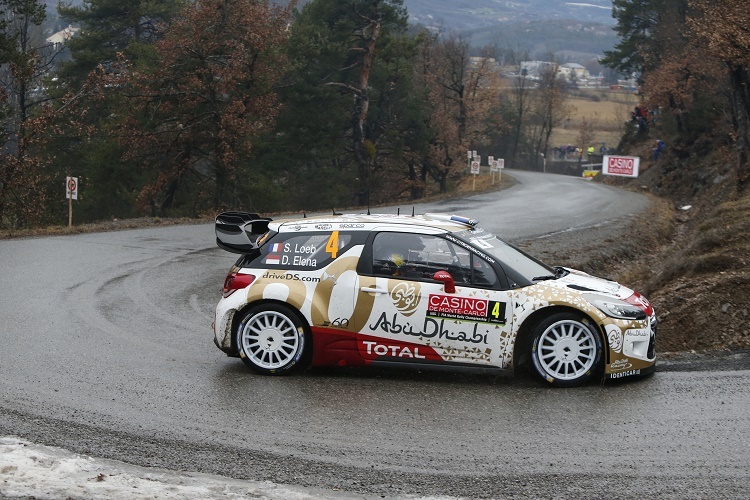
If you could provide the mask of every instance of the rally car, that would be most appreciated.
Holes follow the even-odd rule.
[[[620,284],[563,267],[550,267],[488,232],[466,217],[444,214],[403,215],[389,214],[345,215],[277,220],[243,212],[224,212],[215,219],[217,246],[241,255],[227,275],[213,323],[215,344],[229,356],[240,357],[251,369],[263,374],[283,374],[309,366],[410,365],[420,368],[441,367],[495,370],[526,367],[541,379],[557,386],[578,386],[591,380],[616,379],[651,373],[655,367],[656,313],[646,298]]]

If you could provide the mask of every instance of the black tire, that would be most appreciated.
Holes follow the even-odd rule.
[[[553,385],[561,387],[572,387],[581,385],[591,380],[600,370],[603,350],[601,337],[590,320],[582,315],[569,312],[552,314],[534,327],[530,353],[534,373],[543,380]]]
[[[238,354],[245,364],[255,371],[262,374],[286,374],[298,369],[303,365],[310,347],[309,337],[307,329],[297,314],[288,307],[278,304],[261,304],[251,308],[244,316],[238,325],[235,334]]]

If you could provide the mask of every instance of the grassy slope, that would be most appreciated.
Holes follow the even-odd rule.
[[[582,90],[567,99],[566,104],[571,108],[571,114],[562,121],[561,125],[553,130],[550,140],[552,146],[571,144],[577,144],[582,122],[584,118],[595,125],[595,134],[593,142],[597,146],[603,142],[608,146],[616,147],[625,132],[626,123],[629,118],[629,114],[638,102],[638,97],[632,92],[592,89],[590,90]]]

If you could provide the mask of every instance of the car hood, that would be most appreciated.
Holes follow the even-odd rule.
[[[635,293],[632,289],[623,286],[616,282],[593,276],[578,270],[565,268],[570,273],[554,281],[558,284],[583,292],[595,292],[610,295],[622,300],[629,298]]]
[[[579,291],[583,293],[594,293],[605,294],[639,307],[650,317],[654,314],[654,309],[648,300],[637,292],[616,282],[593,276],[578,270],[566,268],[568,274],[554,281],[556,285]]]

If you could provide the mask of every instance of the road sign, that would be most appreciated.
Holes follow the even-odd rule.
[[[78,177],[66,177],[66,199],[72,199],[77,200],[78,194]]]
[[[480,173],[480,162],[476,160],[471,162],[471,174],[472,174],[476,175]]]

